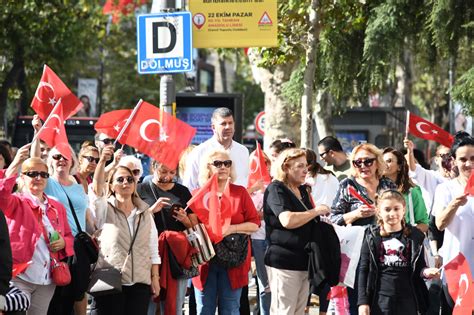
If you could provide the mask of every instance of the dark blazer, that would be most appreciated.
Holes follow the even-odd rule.
[[[380,227],[376,226],[372,226],[367,228],[362,247],[359,265],[358,284],[358,305],[373,305],[375,294],[377,289],[375,284],[378,282],[379,272],[377,262],[379,258],[382,239],[380,235]],[[411,278],[416,300],[418,312],[425,313],[429,306],[429,300],[427,288],[422,277],[422,272],[426,265],[424,257],[423,241],[425,236],[420,230],[412,226],[408,226],[411,230],[407,238],[411,245],[411,263],[412,269]]]

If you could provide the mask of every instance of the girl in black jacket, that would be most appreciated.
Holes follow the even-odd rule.
[[[406,225],[404,220],[405,212],[405,201],[403,195],[395,190],[387,190],[376,198],[378,225],[367,229],[362,249],[360,261],[360,270],[358,278],[358,302],[360,315],[378,314],[391,315],[416,315],[420,312],[425,312],[428,306],[428,292],[423,279],[428,279],[439,277],[439,270],[435,268],[427,268],[424,258],[423,245],[424,234],[417,229]]]

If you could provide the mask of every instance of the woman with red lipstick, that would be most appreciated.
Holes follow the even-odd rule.
[[[382,151],[372,144],[365,143],[359,145],[354,148],[351,154],[351,170],[352,176],[341,181],[331,211],[331,221],[336,224],[341,225],[352,225],[367,226],[375,224],[375,208],[374,206],[375,196],[382,191],[389,189],[396,190],[397,186],[389,179],[382,176],[383,172],[386,167],[383,158]],[[348,287],[348,292],[350,308],[350,314],[357,314],[357,291]],[[349,192],[351,186],[360,195],[358,199]],[[357,288],[357,282],[354,287]]]

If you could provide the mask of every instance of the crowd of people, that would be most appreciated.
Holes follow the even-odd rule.
[[[151,160],[149,175],[143,176],[146,169],[141,160],[116,147],[112,138],[102,133],[95,134],[94,141],[85,141],[77,155],[71,147],[71,159],[38,140],[19,148],[15,154],[5,141],[0,146],[0,314],[56,315],[115,314],[183,314],[184,297],[189,293],[189,314],[250,314],[248,294],[249,274],[253,255],[257,280],[259,314],[306,314],[312,293],[319,296],[320,314],[326,314],[330,306],[330,285],[310,287],[308,268],[310,257],[307,246],[320,223],[336,226],[364,226],[365,234],[360,253],[354,286],[347,289],[350,314],[451,314],[454,304],[448,292],[442,266],[462,252],[474,271],[474,248],[471,225],[474,220],[474,200],[464,189],[474,168],[474,138],[465,132],[456,134],[452,148],[438,147],[435,158],[438,170],[428,170],[426,161],[408,138],[398,147],[379,148],[369,143],[358,144],[348,155],[335,137],[329,136],[319,141],[316,151],[298,147],[289,139],[276,139],[263,156],[265,170],[271,175],[271,183],[260,179],[248,186],[250,163],[256,153],[233,140],[235,129],[233,114],[227,107],[214,110],[211,122],[213,137],[203,143],[184,152],[178,168],[173,169],[158,161]],[[223,225],[222,240],[238,239],[243,250],[237,266],[228,266],[213,257],[194,266],[190,263],[197,250],[190,245],[185,232],[205,221],[199,218],[188,203],[200,188],[216,177],[218,199],[231,205],[228,223]],[[93,277],[108,270],[115,270],[120,284],[105,289]],[[97,247],[97,258],[87,253],[82,240],[86,233]],[[63,284],[60,275],[65,265],[71,278]],[[36,132],[41,128],[41,120],[36,116],[32,126]],[[179,265],[180,275],[171,267]]]

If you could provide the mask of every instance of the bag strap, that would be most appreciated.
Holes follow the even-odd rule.
[[[158,199],[157,194],[156,194],[154,185],[151,180],[150,182],[149,180],[149,185],[153,195],[155,199],[155,203]],[[161,216],[163,223],[164,229],[167,230],[168,230],[165,217],[163,213],[163,209],[162,208],[159,212]]]
[[[410,189],[408,193],[408,197],[409,211],[410,223],[411,225],[415,225],[416,224],[415,219],[414,212],[414,208],[412,194],[412,189]]]
[[[137,226],[137,227],[135,230],[135,232],[132,238],[132,242],[131,243],[126,257],[122,266],[120,270],[120,273],[122,273],[128,261],[128,259],[131,255],[133,246],[135,242],[138,232],[140,226],[141,220],[143,214],[142,212],[139,216],[139,220]],[[128,225],[128,222],[127,223]]]
[[[79,232],[80,233],[84,232],[83,231],[80,224],[76,213],[72,203],[66,191],[60,183],[58,182],[59,185],[63,191],[66,196],[68,200],[69,206],[73,215],[74,220],[77,228]]]
[[[50,253],[50,259],[53,260],[57,260],[58,254],[52,251],[50,247],[50,243],[48,234],[47,233],[46,228],[43,223],[43,216],[41,212],[38,216],[38,224],[40,225],[42,232],[44,238],[47,245],[48,249]]]

